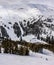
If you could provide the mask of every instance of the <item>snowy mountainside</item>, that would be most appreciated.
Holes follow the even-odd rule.
[[[31,4],[27,4],[32,8],[36,8],[40,10],[42,14],[47,15],[53,15],[54,9],[54,8],[46,5],[39,4],[35,4],[29,3]],[[46,12],[47,12],[47,13],[46,14]]]
[[[51,38],[51,36],[54,36],[53,32],[54,34],[54,16],[51,14],[54,12],[54,8],[48,8],[47,6],[43,5],[40,6],[40,4],[35,4],[37,5],[33,4],[31,7],[31,4],[27,4],[27,8],[24,7],[23,9],[22,7],[20,8],[14,7],[17,9],[12,8],[14,9],[11,9],[5,8],[1,6],[0,9],[0,25],[1,31],[0,29],[1,33],[1,36],[5,37],[10,38],[13,40],[20,40],[21,36],[23,40],[30,42],[34,42],[35,40],[35,42],[39,39],[40,42],[41,40],[40,41],[39,37],[42,38],[46,38],[48,34]],[[48,14],[50,13],[50,15],[45,16],[44,12],[45,13],[49,13]],[[26,37],[26,36],[28,36],[27,40]],[[32,39],[31,39],[31,35],[32,37]],[[33,40],[34,41],[30,41],[32,40]],[[45,10],[46,8],[46,12]]]

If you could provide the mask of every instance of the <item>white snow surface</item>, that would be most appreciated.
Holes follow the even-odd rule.
[[[49,56],[51,55],[46,55],[38,53],[33,53],[35,52],[30,51],[30,56],[22,56],[18,55],[6,54],[0,54],[0,65],[53,65],[54,63],[54,55]]]
[[[43,51],[43,54],[52,56],[53,54],[54,53],[46,49],[43,49],[42,53]]]
[[[41,40],[38,40],[36,36],[31,34],[28,35],[21,38],[23,39],[23,40],[28,42],[35,43],[47,44],[47,43]]]

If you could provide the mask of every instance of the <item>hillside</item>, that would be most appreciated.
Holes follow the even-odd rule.
[[[39,42],[43,41],[44,44],[46,42],[46,38],[49,37],[50,37],[51,40],[53,38],[54,40],[53,36],[54,38],[54,16],[53,11],[54,13],[54,8],[49,6],[38,4],[26,4],[26,7],[17,8],[17,5],[15,5],[13,9],[9,9],[2,6],[0,6],[0,24],[1,22],[0,27],[1,37],[3,37],[11,39],[17,41],[15,40],[20,40],[22,37],[22,40],[24,40],[28,42]]]

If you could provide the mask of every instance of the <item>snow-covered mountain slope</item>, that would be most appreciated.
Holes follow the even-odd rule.
[[[32,8],[36,8],[41,11],[42,14],[47,15],[53,15],[54,9],[54,8],[46,5],[36,4],[27,4]],[[47,13],[46,14],[46,12],[47,12]]]
[[[11,38],[13,40],[18,40],[22,38],[23,40],[27,41],[27,40],[28,39],[30,40],[27,42],[31,42],[29,41],[34,42],[35,41],[36,42],[37,42],[39,38],[39,41],[44,40],[41,38],[45,38],[45,40],[47,36],[51,36],[49,37],[54,36],[53,32],[54,34],[54,16],[53,11],[54,13],[54,8],[53,7],[45,6],[47,5],[33,4],[25,4],[27,5],[22,5],[21,7],[18,5],[12,7],[11,5],[12,8],[6,8],[2,6],[0,6],[0,27],[1,31],[0,29],[1,33],[0,37],[1,36],[2,37],[3,36],[4,37]],[[32,37],[28,37],[27,39],[25,38],[26,37],[28,36],[26,35],[31,36],[32,35],[33,36],[32,39],[30,38]],[[33,40],[34,41],[30,41],[32,40]],[[47,13],[47,17],[46,15]]]
[[[13,9],[17,9],[15,10],[19,9],[18,10],[20,9],[21,11],[24,10],[28,11],[26,10],[31,9],[30,11],[32,11],[32,9],[35,9],[41,12],[42,15],[54,15],[53,12],[54,14],[54,7],[42,4],[30,3],[25,3],[23,4],[22,2],[21,4],[17,4],[9,6]],[[21,7],[21,5],[22,5],[22,6]]]

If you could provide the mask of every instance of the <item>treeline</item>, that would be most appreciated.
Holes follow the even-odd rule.
[[[46,38],[46,42],[48,42],[50,44],[54,45],[54,36],[47,36]]]
[[[53,52],[54,52],[54,45],[50,44],[43,44],[39,43],[41,44],[37,43],[31,43],[23,41],[14,41],[6,39],[6,40],[3,41],[0,46],[0,52],[1,54],[1,49],[2,47],[4,49],[3,53],[7,53],[19,55],[29,55],[29,50],[32,50],[34,52],[38,52],[42,53],[43,49],[44,48],[49,50]]]
[[[50,44],[38,43],[31,43],[23,41],[17,41],[15,42],[24,46],[28,47],[30,47],[28,48],[34,52],[42,52],[43,48],[47,49],[53,52],[54,52],[54,45]]]
[[[14,41],[6,39],[6,40],[3,41],[0,46],[0,54],[2,52],[1,49],[1,48],[5,49],[3,51],[3,53],[7,53],[19,55],[29,55],[29,51],[28,47],[20,45]]]

